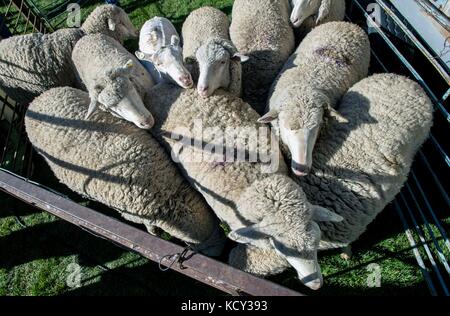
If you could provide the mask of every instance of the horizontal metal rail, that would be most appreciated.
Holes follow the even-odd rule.
[[[0,189],[13,196],[39,209],[43,210],[90,232],[97,236],[102,237],[130,250],[136,252],[149,259],[222,291],[234,295],[271,296],[301,296],[302,294],[264,279],[261,279],[200,254],[195,254],[181,265],[177,264],[172,265],[170,260],[162,260],[169,255],[173,255],[183,253],[184,248],[154,236],[120,221],[89,209],[29,182],[5,171],[0,171]]]

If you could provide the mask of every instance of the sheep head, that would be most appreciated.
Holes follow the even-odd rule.
[[[261,123],[265,123],[276,122],[282,143],[288,148],[291,159],[291,165],[293,173],[298,176],[305,176],[310,172],[313,161],[313,151],[324,120],[324,115],[331,116],[339,120],[343,123],[348,122],[339,113],[330,106],[330,101],[325,92],[308,86],[300,85],[292,85],[283,92],[270,106],[274,108],[257,121]]]
[[[305,21],[307,19],[312,16],[316,17],[315,25],[321,24],[328,16],[330,12],[331,8],[331,0],[292,0],[292,5],[291,22],[293,27],[297,28],[301,26]]]
[[[196,57],[199,67],[200,73],[198,83],[198,93],[203,97],[210,97],[218,88],[223,88],[227,89],[230,85],[231,81],[230,71],[230,62],[245,62],[249,60],[249,57],[240,54],[230,41],[222,39],[211,39],[198,48],[196,53]]]
[[[248,244],[264,249],[273,249],[291,265],[297,271],[300,281],[312,289],[317,290],[322,286],[323,280],[317,257],[317,252],[321,238],[321,232],[317,222],[329,221],[334,222],[343,221],[342,217],[322,207],[310,204],[307,200],[303,190],[291,179],[285,176],[277,175],[255,183],[251,188],[244,193],[239,204],[240,214],[251,212],[255,214],[263,214],[260,222],[230,232],[229,238],[239,243]]]
[[[97,83],[93,89],[90,89],[90,95],[91,101],[86,118],[87,119],[97,110],[99,104],[107,111],[116,116],[133,123],[140,128],[149,129],[154,126],[154,120],[152,116],[145,106],[135,87],[130,79],[131,69],[133,66],[132,60],[129,60],[124,66],[108,71]]]
[[[151,62],[160,73],[165,75],[171,79],[175,83],[183,88],[187,89],[193,87],[193,82],[191,74],[186,68],[183,62],[183,57],[182,50],[180,46],[180,38],[174,34],[171,39],[171,44],[168,46],[163,46],[153,54],[148,54],[141,51],[136,51],[135,55],[139,60]]]
[[[124,10],[116,5],[100,5],[89,15],[81,28],[88,34],[101,33],[112,37],[122,43],[128,39],[137,37],[137,31],[130,19]]]

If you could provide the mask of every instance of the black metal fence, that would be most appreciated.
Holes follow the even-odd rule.
[[[393,204],[403,224],[405,233],[410,243],[412,250],[432,295],[449,295],[450,273],[449,260],[450,256],[449,227],[443,220],[450,218],[450,201],[448,193],[450,160],[448,155],[449,143],[448,139],[450,119],[448,108],[450,92],[450,77],[443,62],[434,56],[408,23],[387,0],[368,1],[350,0],[349,19],[361,25],[366,24],[371,30],[372,53],[374,62],[372,69],[378,72],[394,72],[411,77],[421,84],[428,94],[435,105],[435,113],[434,126],[429,140],[419,152],[407,183]],[[386,25],[393,25],[394,27],[384,27],[375,22],[367,10],[369,3],[374,3],[378,5],[387,21]],[[404,40],[399,40],[399,33]],[[391,32],[395,27],[395,34]]]
[[[6,34],[24,34],[34,32],[46,33],[53,30],[49,22],[41,16],[29,2],[25,0],[0,0],[0,4],[2,9],[0,12],[1,19],[0,20],[0,30],[3,29]]]

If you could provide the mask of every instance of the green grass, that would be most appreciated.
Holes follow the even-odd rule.
[[[63,221],[10,198],[0,192],[0,295],[185,295],[211,295],[220,293],[174,272],[161,272],[156,265],[134,253],[123,250],[103,240],[98,239]],[[320,292],[312,293],[299,284],[292,272],[287,272],[271,279],[277,282],[311,295],[429,295],[428,290],[411,249],[398,216],[393,207],[389,207],[369,228],[367,233],[353,246],[354,255],[350,261],[343,261],[336,252],[320,253],[320,262],[325,278],[325,286]],[[135,26],[139,28],[146,20],[156,15],[169,17],[180,28],[183,21],[190,11],[205,5],[210,5],[220,8],[229,15],[233,0],[196,0],[182,1],[178,0],[142,1],[122,0],[121,4],[129,14]],[[112,216],[118,216],[115,212],[110,211],[99,205],[82,199],[58,183],[41,159],[35,162],[35,171],[34,179],[67,195],[74,200]],[[367,268],[372,264],[377,264],[381,270],[381,288],[369,287],[367,281],[371,273]],[[79,267],[81,272],[80,287],[70,287],[73,274],[72,267]],[[83,10],[83,16],[89,14],[100,1],[91,1]],[[37,1],[41,9],[55,2],[48,0]],[[446,214],[443,218],[447,229],[450,225],[450,218]],[[136,46],[136,41],[126,44],[130,47]],[[54,26],[61,21],[52,20]],[[426,235],[427,242],[431,236]],[[0,13],[5,7],[0,7]],[[428,242],[431,248],[433,242]]]

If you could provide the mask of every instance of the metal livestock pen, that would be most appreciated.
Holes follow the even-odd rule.
[[[396,72],[416,79],[425,89],[436,106],[435,125],[429,140],[419,153],[407,184],[390,207],[397,212],[417,263],[432,295],[449,295],[450,268],[448,262],[450,246],[448,225],[442,220],[449,217],[448,172],[450,161],[448,154],[448,141],[450,118],[448,110],[448,99],[450,95],[450,78],[448,65],[444,59],[450,59],[450,45],[448,41],[450,34],[450,24],[447,16],[435,8],[442,3],[434,3],[424,0],[416,1],[426,6],[439,22],[447,36],[441,52],[437,55],[400,11],[394,0],[348,0],[347,19],[359,24],[369,31],[373,52],[372,72]],[[7,122],[7,127],[0,133],[0,189],[10,195],[73,224],[91,233],[195,279],[233,295],[300,295],[300,293],[266,280],[254,277],[218,261],[193,253],[179,245],[153,236],[124,222],[78,204],[52,189],[33,181],[37,156],[25,134],[23,120],[28,104],[17,104],[0,90],[0,122]],[[7,26],[14,35],[33,31],[50,32],[59,25],[52,25],[52,19],[64,13],[67,1],[59,1],[48,14],[43,15],[32,1],[10,0],[0,22]]]

